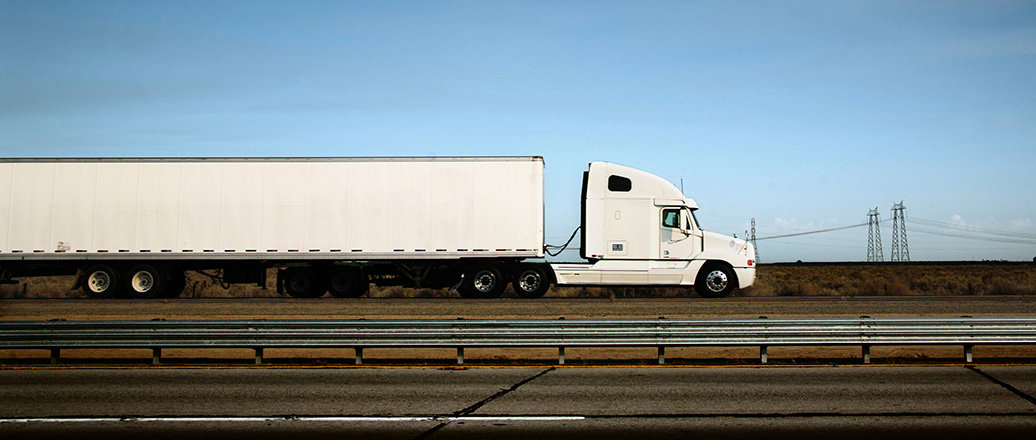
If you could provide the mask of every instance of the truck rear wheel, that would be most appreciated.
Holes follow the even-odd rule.
[[[523,298],[538,298],[543,296],[550,287],[550,282],[543,269],[536,266],[528,266],[524,267],[520,267],[515,278],[511,284],[517,294]]]
[[[108,265],[94,265],[87,268],[84,272],[81,288],[85,295],[90,298],[111,298],[117,296],[121,289],[120,278],[118,272]]]
[[[297,298],[316,298],[322,296],[326,291],[326,287],[323,279],[312,268],[293,268],[285,271],[284,287],[287,295]]]
[[[360,267],[340,267],[330,269],[327,274],[327,280],[328,290],[331,295],[338,298],[355,298],[364,295],[368,290],[370,283]]]
[[[733,272],[729,267],[719,264],[706,264],[699,272],[694,287],[700,296],[707,298],[717,298],[729,296],[737,283],[737,279]]]
[[[166,283],[166,277],[164,273],[156,267],[152,265],[140,265],[132,267],[126,274],[125,285],[124,291],[127,297],[137,299],[159,298],[163,293]]]
[[[463,296],[471,298],[496,298],[501,296],[506,286],[500,271],[495,266],[476,266],[465,271],[463,281],[460,287]]]

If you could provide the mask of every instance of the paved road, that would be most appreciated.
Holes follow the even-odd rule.
[[[979,367],[582,368],[444,369],[88,369],[0,370],[0,438],[70,435],[118,438],[184,436],[199,438],[227,438],[246,435],[252,438],[433,438],[669,438],[673,436],[717,438],[797,438],[820,435],[847,438],[901,437],[922,438],[1035,438],[1036,429],[1036,367]]]
[[[1003,316],[1036,315],[1036,296],[1009,296],[963,297],[940,296],[936,297],[816,297],[740,298],[707,299],[699,298],[636,298],[632,299],[570,298],[470,300],[453,298],[417,299],[269,299],[88,300],[77,299],[0,300],[0,320],[42,320],[57,319],[80,320],[165,319],[373,319],[396,318],[404,319],[465,318],[654,318],[662,316],[669,318],[755,318],[763,315],[772,318],[810,317],[975,316]]]

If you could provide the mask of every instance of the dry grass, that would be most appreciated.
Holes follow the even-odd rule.
[[[809,264],[765,265],[758,267],[756,284],[752,288],[734,294],[740,296],[808,296],[937,295],[1036,295],[1036,263],[970,263],[948,264],[907,263],[878,265],[858,264]],[[69,291],[73,277],[40,277],[28,279],[16,285],[0,285],[0,298],[69,298],[84,297],[80,291]],[[234,285],[225,290],[210,278],[191,273],[182,297],[279,297],[275,290],[275,270],[268,272],[268,288],[264,290],[252,285]],[[606,288],[556,287],[547,293],[549,297],[623,298],[628,297],[671,297],[690,296],[688,289],[672,288]],[[426,298],[458,296],[443,289],[406,289],[398,287],[372,287],[369,296],[388,298],[411,297]]]
[[[875,265],[861,264],[829,265],[817,264],[764,265],[759,268],[757,281],[753,288],[742,293],[746,296],[810,296],[931,295],[1021,295],[1036,294],[1036,263],[970,263],[948,264],[904,263]]]

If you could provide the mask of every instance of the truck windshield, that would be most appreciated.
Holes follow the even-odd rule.
[[[689,209],[690,213],[690,217],[694,220],[692,220],[694,225],[697,229],[701,229],[701,226],[697,218],[695,213],[697,209]]]

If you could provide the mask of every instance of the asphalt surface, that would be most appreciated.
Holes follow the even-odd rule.
[[[1036,425],[1036,366],[910,367],[596,368],[433,369],[277,369],[255,368],[207,369],[0,369],[0,438],[19,438],[64,436],[227,438],[246,435],[252,438],[422,438],[631,438],[706,437],[713,438],[798,438],[821,435],[842,438],[1035,438]]]
[[[0,299],[0,320],[44,320],[55,319],[78,320],[192,319],[411,319],[497,318],[501,319],[610,318],[755,318],[765,315],[769,318],[939,316],[1036,316],[1036,296],[945,296],[927,297],[899,296],[894,297],[759,297],[710,299],[698,298],[563,298],[478,300],[454,298],[273,299],[269,298],[229,299],[201,298],[197,299],[141,300],[41,299],[24,300]]]

